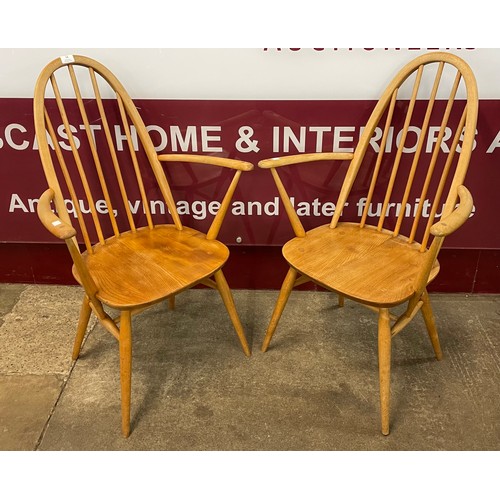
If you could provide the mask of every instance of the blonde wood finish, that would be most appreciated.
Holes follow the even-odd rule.
[[[261,348],[262,352],[266,352],[278,323],[289,297],[295,285],[297,275],[297,271],[292,267],[290,267],[284,281],[271,319]]]
[[[278,192],[280,196],[291,224],[294,232],[297,237],[304,237],[306,233],[303,226],[300,221],[291,202],[284,186],[280,178],[278,173],[275,168],[271,168],[271,173],[277,186]]]
[[[188,154],[162,154],[158,156],[159,161],[172,162],[185,162],[194,163],[217,166],[244,171],[251,171],[253,168],[253,164],[245,161],[228,158],[223,158],[211,156]]]
[[[90,317],[92,311],[90,306],[90,302],[89,298],[85,295],[82,303],[79,321],[73,349],[72,358],[73,360],[77,360],[79,356],[81,347],[86,331],[86,330]]]
[[[121,312],[120,325],[119,345],[120,361],[121,404],[122,424],[122,433],[124,437],[128,437],[130,433],[130,416],[131,394],[132,355],[131,320],[131,313],[128,309]]]
[[[117,309],[131,309],[153,304],[163,300],[167,297],[192,287],[213,274],[225,263],[229,256],[229,252],[226,246],[217,240],[207,240],[206,235],[185,226],[181,232],[172,225],[158,225],[152,231],[147,227],[124,233],[119,238],[111,237],[103,244],[95,244],[93,254],[82,253],[82,260],[98,289],[97,298],[105,304]],[[73,270],[75,278],[81,283],[78,269],[74,265]]]
[[[435,323],[435,321],[431,305],[427,291],[422,294],[422,305],[421,310],[426,326],[430,340],[434,350],[435,354],[437,360],[441,360],[443,356]]]
[[[411,309],[407,315],[405,314],[395,318],[395,322],[391,329],[391,335],[394,336],[396,335],[406,327],[414,317],[423,305],[423,301],[421,299],[415,307]],[[390,315],[392,320],[393,315]]]
[[[248,358],[251,354],[250,348],[248,344],[238,315],[235,306],[233,298],[226,280],[222,271],[223,270],[219,270],[214,273],[214,278],[223,301],[238,336],[244,352]]]
[[[37,213],[40,220],[47,230],[54,236],[60,239],[65,240],[73,237],[76,235],[76,231],[71,225],[64,222],[51,210],[50,205],[54,197],[54,191],[51,189],[47,189],[40,197],[37,206]]]
[[[130,435],[130,420],[132,353],[132,316],[163,300],[167,300],[170,309],[174,308],[176,294],[200,284],[218,289],[245,355],[251,354],[230,290],[221,269],[229,256],[229,250],[217,237],[241,175],[254,167],[251,163],[234,159],[188,154],[158,155],[135,105],[122,85],[106,67],[93,59],[76,55],[54,60],[43,69],[36,83],[34,102],[34,118],[39,151],[48,186],[38,202],[38,215],[43,225],[56,237],[65,241],[73,260],[73,275],[85,290],[72,356],[78,358],[90,316],[93,311],[105,329],[117,339],[119,344],[123,436]],[[207,234],[182,225],[162,163],[174,162],[209,165],[233,170],[233,176]],[[165,216],[159,221],[153,215],[150,202],[159,198],[165,203]],[[141,201],[141,211],[133,210],[130,201],[135,198]],[[76,217],[70,217],[65,199],[72,201]],[[119,316],[115,320],[106,312],[104,305],[116,310]],[[116,146],[116,130],[120,130],[121,146]],[[61,142],[61,125],[68,139]],[[85,252],[80,250],[81,239],[85,245]]]
[[[456,209],[452,213],[433,225],[430,229],[431,234],[437,237],[444,237],[453,233],[467,221],[472,211],[473,205],[473,200],[470,191],[464,186],[459,186],[457,189],[457,193],[460,201]]]
[[[174,310],[175,308],[175,295],[173,295],[169,297],[168,302],[168,306],[169,310]]]
[[[343,160],[350,160],[354,157],[352,153],[341,153],[334,152],[330,153],[315,153],[292,155],[285,157],[278,157],[259,161],[259,167],[266,169],[279,167],[310,162],[320,161]]]
[[[347,298],[366,304],[378,307],[392,307],[407,301],[414,293],[414,284],[426,255],[419,252],[420,245],[416,243],[411,244],[402,236],[394,237],[391,231],[379,231],[373,226],[360,227],[355,223],[339,223],[334,232],[327,224],[308,231],[305,238],[295,238],[284,245],[283,256],[297,271],[310,277],[314,282]],[[436,260],[428,280],[429,283],[438,273],[439,265]]]
[[[379,313],[378,326],[378,351],[379,373],[380,398],[381,418],[381,430],[383,435],[388,435],[390,431],[389,419],[390,407],[390,384],[391,362],[391,332],[389,310],[385,308],[381,308]]]
[[[382,95],[369,118],[353,154],[327,153],[314,153],[262,160],[258,167],[270,170],[296,236],[283,246],[283,255],[290,267],[283,284],[261,350],[267,350],[291,291],[303,279],[308,278],[317,284],[338,294],[340,307],[346,298],[359,302],[378,313],[378,347],[382,434],[389,434],[389,404],[391,337],[400,333],[421,310],[437,360],[442,358],[435,322],[426,288],[439,272],[438,255],[445,237],[457,230],[470,216],[473,206],[472,196],[463,184],[474,145],[478,108],[478,96],[474,75],[466,62],[453,54],[434,52],[416,58],[398,72]],[[351,160],[337,200],[335,212],[330,223],[306,231],[293,207],[277,172],[278,167],[326,160]],[[340,220],[355,183],[357,197],[366,187],[366,201],[359,220]],[[380,203],[379,213],[369,221],[369,206],[373,199]],[[391,151],[389,138],[396,127],[400,127],[395,149]],[[376,151],[371,143],[377,126],[381,137]],[[403,313],[392,315],[390,309],[401,304],[407,305]],[[399,205],[402,209],[392,217],[387,216],[389,207]],[[427,138],[432,126],[436,132],[432,145]],[[407,202],[418,198],[414,206],[407,212]],[[409,136],[413,136],[409,146],[406,141]],[[442,218],[436,222],[438,211]],[[415,141],[415,130],[420,131]]]

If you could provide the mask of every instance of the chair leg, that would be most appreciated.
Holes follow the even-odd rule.
[[[435,354],[437,360],[441,360],[443,356],[436,327],[433,313],[428,292],[425,290],[422,296],[422,300],[423,304],[421,310],[426,326],[428,334],[432,344]]]
[[[218,270],[214,275],[218,290],[221,296],[237,334],[241,345],[244,352],[247,357],[251,356],[251,352],[238,315],[234,302],[231,291],[223,274],[222,270]]]
[[[390,391],[391,352],[391,331],[389,310],[384,308],[379,309],[378,332],[378,349],[379,371],[380,398],[381,418],[381,428],[382,434],[389,435]]]
[[[130,414],[131,392],[131,380],[132,358],[131,327],[131,311],[122,311],[120,319],[119,352],[120,350],[120,373],[121,395],[122,432],[124,437],[128,437],[130,433]]]
[[[75,338],[72,355],[73,361],[78,359],[82,343],[84,338],[91,313],[90,301],[87,295],[85,295],[82,303],[76,337]]]
[[[339,294],[338,295],[338,306],[340,307],[344,307],[344,305],[345,299],[343,295]]]
[[[168,306],[169,310],[174,310],[175,308],[175,295],[171,295],[168,299]]]
[[[278,323],[293,288],[297,275],[297,271],[291,267],[290,267],[281,288],[281,290],[270,321],[261,349],[262,352],[266,352]]]

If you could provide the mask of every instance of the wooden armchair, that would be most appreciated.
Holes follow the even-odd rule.
[[[95,313],[100,322],[119,342],[123,436],[128,436],[130,432],[131,360],[132,345],[130,316],[166,299],[173,308],[177,294],[200,283],[218,290],[227,309],[245,354],[250,357],[250,350],[227,283],[221,268],[229,257],[228,247],[216,239],[242,172],[252,170],[252,164],[237,160],[198,155],[165,154],[158,156],[136,107],[122,85],[108,69],[98,62],[86,57],[75,55],[55,59],[43,69],[36,84],[34,100],[35,129],[42,163],[49,187],[39,199],[38,214],[43,224],[55,237],[65,240],[74,263],[73,274],[85,291],[73,352],[73,360],[78,358],[91,312]],[[207,234],[182,225],[161,161],[213,165],[234,170],[234,174]],[[151,208],[152,199],[163,201],[172,219],[158,222]],[[104,305],[119,312],[116,320],[105,311]],[[117,146],[116,133],[120,134],[121,148]],[[79,239],[73,221],[77,223]],[[54,202],[55,214],[50,202]]]
[[[429,298],[426,288],[439,272],[438,253],[445,238],[461,226],[470,216],[473,205],[471,194],[463,184],[474,144],[478,107],[476,82],[471,69],[462,59],[451,54],[435,52],[420,56],[400,70],[386,89],[372,113],[353,153],[316,153],[269,159],[259,162],[259,168],[270,169],[296,237],[284,244],[283,254],[290,267],[282,286],[262,347],[263,352],[267,350],[290,293],[295,286],[311,281],[338,294],[340,307],[348,297],[378,312],[378,351],[382,434],[389,434],[389,408],[391,345],[392,337],[398,333],[421,311],[437,359],[441,359],[442,354]],[[350,162],[339,196],[331,223],[306,231],[294,210],[277,169],[284,166],[322,160],[346,160]],[[348,217],[349,206],[364,207],[359,220],[351,212],[350,221],[340,221]],[[366,196],[356,202],[352,195],[354,185],[358,194],[362,183],[366,188]],[[406,303],[405,311],[398,315],[391,314],[390,308]]]

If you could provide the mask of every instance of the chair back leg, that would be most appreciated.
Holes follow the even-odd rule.
[[[230,289],[224,276],[223,272],[219,269],[214,275],[215,281],[219,292],[235,329],[244,352],[247,357],[251,356],[251,351],[244,333],[243,328],[238,315]]]
[[[175,308],[175,295],[171,295],[168,299],[168,309],[170,310],[174,310]]]
[[[294,268],[290,267],[284,281],[277,301],[261,348],[261,352],[266,352],[285,306],[296,281],[297,272]]]
[[[91,312],[90,301],[87,295],[85,295],[82,303],[77,331],[74,343],[72,355],[73,361],[78,359],[81,347],[86,331],[87,326],[89,321]]]
[[[423,304],[421,310],[425,323],[429,337],[431,341],[435,354],[437,360],[442,360],[442,352],[437,331],[434,317],[433,312],[431,306],[430,299],[427,290],[425,290],[422,296],[422,300]]]

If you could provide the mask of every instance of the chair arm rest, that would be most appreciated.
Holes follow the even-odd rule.
[[[258,167],[266,169],[279,167],[288,165],[311,162],[313,161],[330,160],[350,160],[354,157],[353,153],[331,152],[333,153],[307,153],[267,159],[262,160],[258,163]]]
[[[45,227],[51,234],[60,239],[64,239],[65,240],[74,237],[76,234],[76,230],[70,225],[62,221],[51,209],[50,203],[54,198],[54,192],[52,189],[48,189],[40,196],[37,207],[37,213],[40,220]]]
[[[163,154],[158,156],[158,161],[182,162],[199,163],[229,168],[244,171],[249,171],[253,169],[253,164],[245,161],[228,158],[223,158],[206,155],[180,154]]]
[[[432,226],[430,230],[431,234],[438,237],[448,236],[460,227],[469,217],[473,207],[473,199],[471,194],[467,188],[463,185],[458,187],[459,204],[454,211]]]

